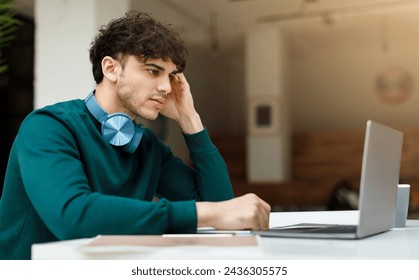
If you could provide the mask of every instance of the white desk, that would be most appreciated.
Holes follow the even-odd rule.
[[[414,259],[419,259],[419,220],[408,220],[405,228],[396,228],[387,232],[360,240],[330,240],[286,238],[260,238],[260,245],[251,247],[216,247],[194,246],[162,247],[164,248],[129,246],[124,247],[110,246],[106,248],[99,248],[94,251],[81,250],[81,246],[92,239],[81,239],[32,245],[32,259],[74,259],[147,259],[152,260],[163,259],[276,259],[297,260],[348,259],[352,260],[363,259],[373,259],[377,260],[390,259],[399,259],[403,260]],[[358,211],[316,211],[314,212],[279,212],[271,214],[270,226],[277,226],[305,222],[355,224],[358,217]]]

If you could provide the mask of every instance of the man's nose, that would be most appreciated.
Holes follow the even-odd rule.
[[[157,89],[160,93],[164,93],[166,95],[170,93],[171,91],[171,83],[169,78],[164,78],[162,79],[161,79],[158,85]]]

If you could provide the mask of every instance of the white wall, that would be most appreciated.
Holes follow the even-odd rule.
[[[97,32],[99,26],[107,23],[112,17],[119,17],[127,11],[130,3],[129,1],[71,0],[35,0],[35,7],[35,85],[34,107],[37,108],[61,101],[77,98],[85,98],[95,85],[92,74],[88,51],[90,44]]]
[[[289,56],[290,94],[292,110],[292,130],[343,129],[363,128],[367,119],[371,118],[393,126],[402,127],[419,126],[419,24],[418,17],[413,21],[407,15],[418,11],[403,10],[399,12],[394,12],[394,16],[385,16],[378,14],[336,18],[333,24],[329,26],[324,24],[319,20],[303,22],[298,26],[287,26],[287,40],[290,52]],[[413,94],[407,101],[396,105],[390,105],[381,101],[375,87],[375,79],[379,72],[392,65],[396,65],[405,69],[412,75],[414,82]],[[304,24],[311,25],[319,25],[313,32],[304,32]]]
[[[248,120],[247,131],[247,179],[251,182],[274,182],[287,181],[290,177],[290,170],[289,166],[290,160],[290,134],[288,128],[289,119],[288,102],[286,84],[287,75],[285,70],[287,65],[286,46],[283,41],[282,33],[276,28],[258,29],[249,31],[246,35],[246,44],[245,67],[246,74],[245,78],[247,105],[247,116]],[[258,125],[257,116],[255,112],[259,106],[267,106],[271,108],[270,113],[270,124]]]

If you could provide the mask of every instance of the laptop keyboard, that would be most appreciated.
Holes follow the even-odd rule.
[[[275,228],[271,228],[270,231],[291,232],[306,232],[327,233],[356,233],[357,227],[356,225],[326,225],[306,224],[297,224],[297,225]]]
[[[355,233],[357,229],[357,226],[353,225],[339,225],[335,226],[325,227],[321,228],[313,229],[313,232],[324,233]]]

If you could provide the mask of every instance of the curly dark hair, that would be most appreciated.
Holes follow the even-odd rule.
[[[90,53],[90,60],[92,64],[93,75],[96,83],[100,83],[103,79],[101,61],[105,56],[109,56],[119,61],[123,64],[126,55],[134,55],[140,60],[144,62],[149,59],[155,59],[160,58],[166,61],[170,59],[176,65],[179,72],[183,72],[186,65],[186,60],[188,52],[179,34],[171,25],[162,23],[154,19],[152,15],[135,11],[127,12],[124,17],[110,21],[108,25],[105,25],[100,28],[99,33],[91,44]]]

